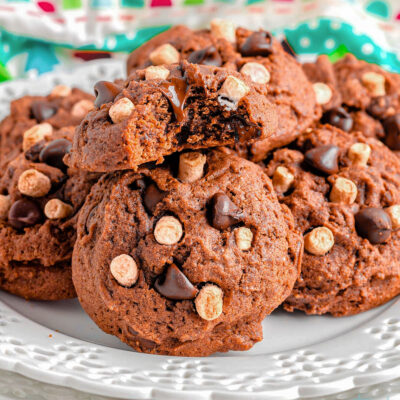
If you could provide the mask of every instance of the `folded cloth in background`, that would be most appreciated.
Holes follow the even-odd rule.
[[[241,25],[251,27],[263,26],[279,35],[285,36],[296,53],[301,55],[329,54],[334,60],[349,52],[367,61],[377,63],[390,70],[400,72],[400,2],[396,0],[179,0],[0,0],[0,81],[28,75],[33,76],[53,70],[59,64],[67,66],[97,58],[121,57],[124,53],[131,51],[153,36],[174,24],[183,23],[195,28],[205,27],[211,18],[219,17],[231,19]]]

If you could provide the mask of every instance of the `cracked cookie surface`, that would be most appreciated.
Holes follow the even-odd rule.
[[[178,159],[169,159],[161,166],[105,175],[94,187],[82,209],[78,224],[78,237],[73,256],[73,279],[81,305],[102,330],[118,337],[138,351],[149,353],[189,356],[202,356],[221,351],[248,349],[262,339],[261,321],[287,297],[297,277],[302,249],[302,239],[293,227],[293,220],[287,209],[279,204],[270,181],[258,166],[228,153],[226,149],[184,153]]]
[[[0,180],[0,288],[27,299],[46,300],[55,300],[74,297],[76,295],[72,282],[71,262],[72,248],[75,241],[77,214],[91,186],[97,179],[97,174],[83,172],[67,168],[63,161],[63,157],[69,150],[75,126],[57,128],[65,123],[70,124],[77,120],[74,116],[61,123],[57,116],[64,115],[64,108],[59,108],[55,115],[40,122],[32,119],[29,109],[33,100],[26,97],[13,103],[13,107],[23,106],[19,111],[28,112],[25,117],[18,118],[18,112],[14,112],[2,126],[10,124],[15,127],[10,130],[2,130],[10,134],[1,138],[13,145],[11,152],[4,150],[2,161],[6,160]],[[73,105],[80,102],[74,96]],[[73,94],[81,98],[81,92]]]
[[[310,130],[288,148],[276,150],[266,164],[266,172],[273,180],[281,202],[289,207],[295,219],[296,226],[304,235],[305,247],[301,274],[292,293],[283,305],[288,312],[298,309],[310,314],[330,313],[336,316],[355,314],[383,304],[400,293],[400,233],[398,229],[400,220],[400,162],[394,153],[376,139],[367,138],[360,133],[347,133],[327,124]]]

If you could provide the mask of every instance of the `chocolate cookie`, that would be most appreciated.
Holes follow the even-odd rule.
[[[122,88],[108,82],[100,82],[94,87],[97,94],[95,104],[99,108],[88,114],[76,131],[72,148],[66,159],[68,165],[86,170],[104,172],[127,169],[136,169],[139,165],[153,161],[161,162],[164,156],[186,149],[198,149],[251,141],[255,139],[268,137],[276,129],[276,118],[275,109],[265,96],[266,86],[251,82],[249,78],[238,73],[215,67],[197,65],[183,62],[179,65],[165,67],[161,66],[135,72]]]
[[[385,71],[381,67],[357,59],[352,55],[348,55],[332,65],[327,56],[320,56],[315,63],[305,63],[303,68],[309,78],[314,84],[315,91],[325,100],[323,105],[324,111],[322,122],[331,124],[348,132],[362,131],[365,136],[381,139],[393,150],[400,150],[400,81],[398,75]]]
[[[115,335],[138,351],[149,353],[190,356],[204,356],[219,351],[246,350],[262,338],[261,321],[287,297],[298,275],[303,241],[293,227],[293,219],[286,207],[279,204],[271,183],[260,167],[220,149],[204,153],[196,152],[182,153],[176,161],[169,159],[161,166],[106,175],[94,186],[81,211],[78,223],[78,236],[73,255],[73,278],[80,302],[88,314],[105,332]]]
[[[46,128],[47,133],[51,133],[52,129],[58,129],[69,126],[76,126],[93,106],[94,97],[78,89],[61,85],[55,87],[48,96],[25,96],[12,102],[10,108],[10,114],[0,124],[0,174],[9,162],[19,155],[22,150],[22,145],[24,133],[36,125],[41,124]]]
[[[290,208],[295,219],[296,226],[304,235],[305,250],[302,265],[302,272],[291,295],[283,305],[286,310],[300,309],[310,314],[330,313],[336,316],[355,314],[383,304],[400,293],[400,185],[400,162],[394,153],[376,139],[367,138],[360,133],[347,133],[329,125],[325,125],[313,129],[300,138],[289,148],[280,149],[274,152],[266,166],[266,172],[272,179],[281,201]]]
[[[56,129],[48,124],[40,124],[31,128],[23,134],[22,147],[27,149],[7,164],[0,180],[0,288],[28,299],[47,300],[55,300],[75,297],[75,291],[72,283],[71,266],[72,249],[76,238],[76,229],[77,213],[98,176],[67,168],[63,161],[64,156],[71,146],[74,127]]]
[[[239,71],[244,75],[248,76],[254,81],[266,87],[268,100],[275,105],[278,118],[278,125],[272,136],[266,139],[260,139],[248,146],[244,145],[238,147],[242,155],[256,161],[261,161],[270,150],[287,144],[292,141],[316,119],[320,117],[320,107],[316,103],[316,98],[312,87],[297,61],[283,49],[280,43],[268,31],[252,31],[241,28],[236,28],[229,21],[215,20],[211,22],[211,30],[193,31],[183,26],[174,27],[151,40],[143,46],[134,51],[129,57],[127,67],[129,73],[141,68],[172,63],[177,63],[182,60],[186,60],[190,63],[221,66],[229,70]]]

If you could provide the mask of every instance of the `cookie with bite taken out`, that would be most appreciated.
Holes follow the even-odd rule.
[[[296,59],[287,51],[290,47],[284,46],[268,32],[263,30],[255,31],[235,27],[233,23],[225,20],[215,19],[210,23],[210,29],[192,30],[184,26],[177,26],[155,37],[148,42],[131,53],[127,65],[128,74],[144,68],[150,70],[172,63],[178,63],[184,60],[193,64],[209,65],[221,67],[231,71],[238,71],[244,76],[248,77],[254,82],[264,87],[268,101],[276,107],[277,119],[277,127],[269,138],[260,138],[252,143],[237,143],[236,148],[243,157],[256,161],[261,161],[271,149],[283,146],[293,141],[321,115],[321,107],[318,103],[313,88]]]

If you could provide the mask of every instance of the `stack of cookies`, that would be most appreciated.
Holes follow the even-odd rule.
[[[96,99],[78,90],[58,85],[48,97],[25,97],[12,103],[10,116],[1,123],[0,236],[0,287],[28,299],[52,300],[74,297],[75,289],[82,306],[99,327],[141,352],[185,356],[202,356],[229,350],[246,350],[262,339],[262,320],[281,304],[286,311],[301,310],[310,314],[351,315],[377,306],[400,294],[400,157],[400,77],[349,56],[333,64],[322,55],[315,63],[300,65],[293,54],[268,32],[235,28],[229,21],[213,20],[209,30],[193,31],[180,25],[156,37],[129,55],[127,79],[113,82],[99,81],[94,88]]]

